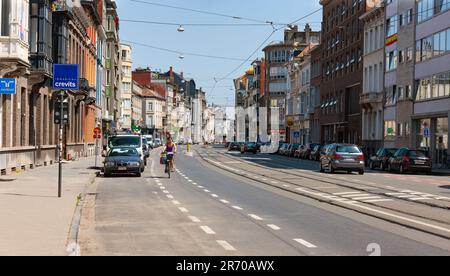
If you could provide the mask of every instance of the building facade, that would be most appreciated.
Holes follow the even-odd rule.
[[[120,53],[121,71],[121,84],[120,107],[120,111],[119,120],[120,124],[119,128],[124,129],[131,129],[133,124],[132,113],[132,56],[131,58],[132,49],[130,45],[124,44],[120,44],[120,48],[119,53]]]
[[[322,45],[320,44],[315,48],[311,50],[311,100],[314,96],[314,101],[312,105],[314,112],[311,116],[310,120],[311,132],[311,142],[319,144],[321,141],[321,134],[320,117],[321,111],[320,107],[321,103],[321,94],[322,69],[322,62],[321,57]]]
[[[369,0],[355,1],[323,0],[319,2],[323,5],[322,42],[322,69],[323,67],[321,90],[321,133],[322,137],[321,142],[325,143],[336,142],[341,142],[361,144],[361,108],[359,103],[362,90],[363,72],[362,60],[363,50],[363,25],[359,18],[367,11],[367,7],[373,2]]]
[[[132,84],[131,106],[131,115],[132,125],[133,129],[141,130],[143,126],[143,115],[142,111],[143,101],[143,88],[138,83],[133,81]]]
[[[450,2],[446,1],[421,0],[416,2],[416,17],[417,23],[415,27],[415,57],[414,78],[416,90],[413,100],[413,111],[411,125],[411,140],[412,146],[428,150],[436,167],[450,166],[449,158],[450,154],[449,147],[450,142],[448,133],[450,126],[449,120],[450,114]]]
[[[164,122],[167,115],[165,111],[166,109],[166,99],[160,95],[155,91],[145,86],[142,92],[142,115],[144,119],[144,125],[145,133],[153,136],[154,138],[158,138],[162,139],[164,136]]]
[[[363,90],[360,98],[360,102],[362,111],[362,145],[366,146],[368,154],[375,154],[377,150],[383,146],[384,136],[383,102],[384,88],[384,64],[385,54],[384,49],[385,39],[384,32],[385,12],[383,3],[380,0],[377,5],[360,17],[364,25],[364,36],[363,79]]]

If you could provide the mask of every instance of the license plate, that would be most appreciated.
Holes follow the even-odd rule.
[[[126,171],[127,169],[127,167],[118,167],[118,171]]]
[[[424,165],[425,163],[425,161],[415,161],[415,164],[420,165]]]
[[[353,162],[356,160],[352,159],[344,159],[344,162]]]

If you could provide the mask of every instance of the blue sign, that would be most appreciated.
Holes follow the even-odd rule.
[[[300,138],[300,132],[294,132],[294,138]]]
[[[79,90],[79,66],[76,64],[54,64],[53,69],[53,88],[61,90]]]
[[[16,79],[12,78],[0,78],[0,94],[15,94],[16,92]]]

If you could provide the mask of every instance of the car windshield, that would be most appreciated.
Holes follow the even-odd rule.
[[[119,136],[115,137],[111,137],[109,140],[109,147],[111,148],[118,147],[122,147],[126,146],[131,147],[140,147],[141,138],[138,136],[124,136],[122,137]]]
[[[247,143],[248,146],[256,146],[256,143],[250,142],[252,143]]]
[[[391,156],[395,155],[395,153],[399,150],[397,149],[387,149],[387,154],[389,155],[393,155]]]
[[[413,158],[422,157],[428,157],[428,153],[427,153],[423,151],[417,151],[413,150],[408,152],[408,155]]]
[[[341,153],[361,153],[361,150],[356,146],[347,145],[343,145],[341,146],[337,146],[336,151],[336,152]]]
[[[138,156],[139,154],[136,149],[132,148],[114,148],[110,150],[108,156],[111,157],[125,156],[128,157]]]

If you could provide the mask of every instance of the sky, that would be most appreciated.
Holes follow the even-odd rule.
[[[185,77],[195,79],[198,87],[202,87],[207,94],[208,103],[223,105],[234,106],[234,91],[232,79],[242,75],[251,65],[251,61],[264,55],[260,49],[249,61],[227,79],[217,83],[214,90],[215,79],[221,79],[239,66],[244,61],[215,59],[186,55],[184,59],[180,59],[178,54],[166,52],[138,45],[143,44],[174,50],[181,53],[196,53],[204,55],[212,55],[246,60],[273,31],[272,26],[209,26],[205,27],[191,26],[184,26],[185,32],[177,32],[177,26],[156,25],[121,21],[119,34],[121,42],[132,45],[133,68],[142,67],[167,72],[172,65],[176,72],[184,72]],[[170,22],[182,24],[197,23],[220,24],[252,24],[253,22],[206,14],[202,14],[146,4],[148,2],[199,10],[266,21],[285,23],[290,23],[320,8],[319,0],[166,0],[137,0],[142,2],[135,2],[131,0],[116,0],[118,7],[118,12],[120,20],[129,20],[163,22]],[[313,30],[319,30],[322,14],[319,12],[298,23],[300,29],[303,29],[305,24],[309,22]],[[283,40],[283,31],[281,30],[273,35],[267,43]]]

